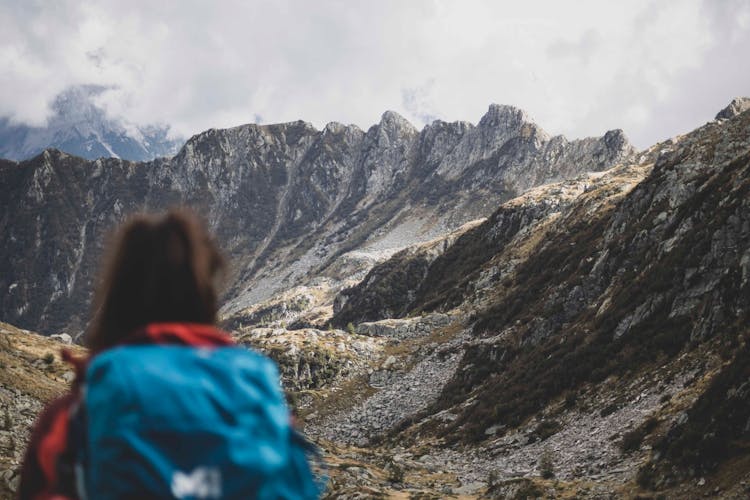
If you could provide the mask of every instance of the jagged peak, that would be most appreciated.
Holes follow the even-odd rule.
[[[479,129],[500,129],[511,133],[511,135],[522,135],[526,137],[533,137],[541,143],[549,140],[549,135],[531,119],[525,111],[512,105],[507,105],[491,104],[487,112],[481,119],[478,125]]]
[[[45,160],[49,160],[51,158],[55,158],[55,159],[64,157],[69,156],[67,153],[54,147],[48,147],[40,153],[34,157],[30,159],[32,161],[38,158]]]
[[[361,132],[360,128],[354,124],[346,125],[339,122],[333,121],[326,124],[323,129],[323,134],[339,134],[344,132],[350,130]]]
[[[11,160],[9,161],[14,161],[19,164],[30,164],[34,165],[41,164],[50,164],[52,161],[71,156],[63,151],[53,147],[48,147],[32,157],[19,161]]]
[[[750,109],[750,97],[736,97],[724,108],[715,116],[715,119],[728,119],[733,117],[749,109]]]
[[[403,130],[412,133],[418,132],[415,126],[405,118],[396,112],[391,110],[389,110],[384,112],[378,125],[379,129],[394,130]]]
[[[494,103],[489,106],[487,113],[480,119],[479,127],[494,127],[503,124],[510,125],[512,124],[519,127],[524,123],[533,123],[525,111],[512,105],[503,105]]]
[[[612,150],[623,150],[634,149],[627,136],[622,129],[613,129],[606,132],[602,138],[608,148]]]
[[[446,129],[446,128],[458,130],[464,130],[469,129],[474,127],[474,124],[468,121],[459,120],[459,121],[448,122],[440,119],[435,119],[430,123],[425,125],[424,131],[439,129]]]

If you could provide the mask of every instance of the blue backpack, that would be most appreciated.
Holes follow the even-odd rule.
[[[268,358],[243,348],[231,346],[210,348],[176,345],[129,345],[111,349],[94,357],[87,369],[80,407],[71,421],[71,441],[80,443],[75,463],[75,479],[80,497],[92,500],[169,498],[182,499],[280,499],[319,498],[324,485],[316,481],[308,461],[315,448],[291,427],[289,412],[280,387],[277,367]]]

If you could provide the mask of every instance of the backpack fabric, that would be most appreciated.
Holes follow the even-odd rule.
[[[73,464],[71,473],[57,473],[62,477],[73,477],[77,498],[92,500],[169,498],[182,499],[274,499],[319,498],[324,486],[316,482],[310,466],[312,445],[293,429],[280,385],[277,366],[267,357],[233,344],[227,335],[206,325],[156,324],[135,335],[128,343],[96,354],[84,370],[76,404],[68,408],[67,447],[60,465]]]

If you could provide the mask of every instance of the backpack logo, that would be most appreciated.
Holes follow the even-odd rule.
[[[221,498],[222,493],[221,482],[221,473],[219,469],[215,467],[198,467],[188,474],[181,471],[176,471],[173,475],[171,485],[172,495],[179,499],[189,497],[203,499],[216,499]]]

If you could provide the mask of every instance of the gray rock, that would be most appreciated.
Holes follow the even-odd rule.
[[[723,119],[729,119],[749,109],[750,109],[750,97],[737,97],[731,101],[729,105],[723,109],[714,117],[718,120]]]
[[[73,339],[69,334],[65,333],[59,333],[61,334],[56,334],[50,335],[50,339],[51,338],[60,342],[64,344],[70,345],[73,343]]]

